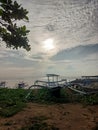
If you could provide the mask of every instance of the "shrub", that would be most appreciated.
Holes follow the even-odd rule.
[[[1,89],[0,90],[0,115],[6,117],[12,116],[13,115],[22,110],[22,107],[23,109],[26,105],[24,101],[24,97],[25,97],[26,90],[12,89],[3,88]]]

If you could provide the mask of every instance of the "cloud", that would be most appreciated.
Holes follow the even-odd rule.
[[[28,24],[27,22],[27,27],[30,29],[29,40],[32,48],[30,56],[31,55],[35,54],[45,51],[41,49],[41,42],[51,37],[55,39],[55,43],[57,44],[57,53],[60,50],[77,46],[82,45],[86,45],[90,43],[93,44],[97,43],[98,39],[98,12],[98,1],[96,0],[80,0],[76,1],[72,0],[62,0],[60,1],[56,0],[54,1],[50,0],[44,1],[46,0],[35,0],[31,1],[31,0],[29,2],[25,0],[24,1],[20,0],[19,1],[29,12],[29,18],[30,22]]]
[[[85,75],[85,73],[89,75],[96,74],[98,73],[97,69],[98,61],[98,12],[98,0],[42,0],[17,0],[21,5],[29,11],[29,21],[30,22],[26,23],[23,21],[19,22],[18,25],[26,25],[28,30],[30,30],[30,32],[28,36],[29,42],[31,46],[31,50],[30,52],[26,52],[26,51],[22,49],[18,50],[11,50],[7,48],[5,48],[4,44],[0,49],[0,73],[1,71],[0,79],[2,76],[2,78],[6,77],[11,79],[12,78],[22,78],[24,77],[26,79],[32,77],[36,79],[47,73],[56,73],[68,76],[77,75]],[[47,51],[43,49],[42,44],[42,42],[49,38],[54,39],[55,49],[51,51]]]
[[[86,58],[90,55],[92,54],[96,54],[97,53],[98,55],[98,44],[93,44],[95,45],[90,45],[82,46],[82,45],[68,49],[63,50],[59,52],[54,56],[50,59],[53,60],[55,61],[58,60],[81,60],[82,58],[82,60]]]
[[[36,55],[31,57],[34,59],[39,60],[43,60],[43,57],[42,56],[38,56]]]

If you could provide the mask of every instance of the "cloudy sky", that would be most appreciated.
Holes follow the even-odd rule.
[[[84,75],[98,75],[98,0],[27,0],[17,0],[21,5],[29,11],[29,23],[20,23],[21,25],[25,24],[30,31],[29,36],[28,34],[29,43],[31,46],[31,51],[27,53],[24,49],[18,50],[7,49],[3,46],[0,47],[0,80],[24,80],[33,82],[33,81],[42,77],[48,73],[54,73],[62,75],[60,76],[73,77],[78,77]]]

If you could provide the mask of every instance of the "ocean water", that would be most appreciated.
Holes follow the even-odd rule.
[[[6,81],[6,87],[11,88],[16,88],[18,83],[23,82],[27,84],[28,86],[28,87],[32,85],[33,85],[36,80],[47,81],[47,77],[41,77],[43,78],[35,79],[19,79],[9,80],[11,79],[7,80],[3,80],[1,81]],[[62,76],[59,78],[59,80],[63,79],[67,79],[67,82],[69,82],[76,79],[78,77],[68,77]]]
[[[27,79],[23,80],[19,79],[21,80],[17,79],[14,79],[16,80],[4,80],[2,81],[6,81],[6,87],[11,88],[16,88],[18,84],[18,83],[23,82],[29,86],[33,85],[34,83],[34,81],[32,80],[25,80]]]

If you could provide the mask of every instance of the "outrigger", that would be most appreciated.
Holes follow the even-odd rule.
[[[59,80],[59,75],[55,74],[48,74],[46,75],[48,79],[47,81],[36,80],[34,83],[34,86],[45,87],[50,88],[59,87],[57,86],[63,87],[64,85],[64,83],[65,85],[67,81],[68,80],[64,79]]]
[[[5,88],[6,86],[6,81],[1,81],[0,84],[0,88]]]
[[[86,95],[98,93],[98,89],[94,89],[88,88],[87,87],[82,85],[83,84],[77,83],[69,82],[68,83],[66,79],[63,79],[59,80],[59,75],[55,74],[47,74],[46,76],[48,80],[47,81],[37,80],[34,82],[34,84],[29,87],[29,91],[30,90],[26,97],[27,99],[30,94],[31,94],[32,90],[31,88],[36,88],[36,86],[38,90],[38,88],[42,89],[40,88],[46,88],[50,90],[56,97],[59,97],[60,95],[60,91],[62,87],[66,87],[71,90],[77,93],[78,94],[82,95]]]
[[[31,91],[27,94],[26,98],[29,98],[27,97],[31,94],[32,90],[31,87],[32,88],[37,88],[35,87],[40,88],[45,88],[49,89],[53,91],[55,91],[55,94],[56,92],[58,97],[59,94],[57,93],[60,93],[60,89],[66,85],[67,81],[68,80],[64,79],[59,80],[59,75],[55,74],[47,74],[46,76],[48,80],[47,81],[37,80],[34,82],[34,85],[32,85],[28,88],[31,89]]]

